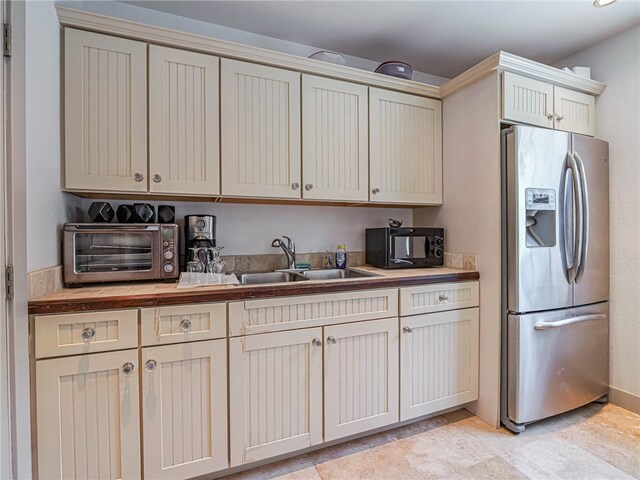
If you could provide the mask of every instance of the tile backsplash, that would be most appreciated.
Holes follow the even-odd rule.
[[[28,285],[28,297],[31,299],[51,292],[63,288],[63,282],[62,265],[52,267],[34,271],[28,273],[27,277]]]
[[[445,267],[465,269],[468,270],[477,270],[477,255],[470,254],[454,253],[445,253],[444,262]]]

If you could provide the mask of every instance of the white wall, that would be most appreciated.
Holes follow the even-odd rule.
[[[611,353],[610,382],[612,387],[640,396],[640,25],[634,27],[558,62],[556,66],[591,66],[592,77],[607,84],[607,89],[596,99],[596,136],[610,142],[610,221],[611,271],[610,294],[611,324],[610,345]]]
[[[301,253],[312,252],[323,252],[327,248],[334,252],[337,244],[345,244],[349,251],[364,251],[364,228],[385,227],[389,218],[402,219],[405,226],[412,226],[413,213],[411,209],[391,208],[304,206],[204,203],[160,201],[147,202],[156,206],[160,204],[176,206],[176,219],[181,225],[185,214],[211,214],[216,216],[217,224],[217,245],[225,247],[223,255],[267,254],[281,252],[271,247],[272,240],[283,235],[291,237],[296,243],[297,251]],[[117,205],[133,203],[125,200],[110,201],[115,210]],[[84,213],[93,200],[82,201]],[[85,213],[79,220],[89,221]]]
[[[60,101],[60,29],[53,2],[41,1],[25,2],[26,14],[26,152],[27,182],[27,271],[32,271],[60,264],[60,225],[66,221],[77,202],[76,198],[60,191],[61,114]]]
[[[92,0],[86,1],[64,0],[56,2],[70,7],[144,23],[212,37],[305,57],[322,50],[323,46],[310,46],[265,36],[175,15],[109,0]],[[372,71],[378,66],[379,62],[352,56],[344,55],[348,66],[365,70]],[[413,80],[434,85],[441,85],[446,82],[447,78],[414,71]]]

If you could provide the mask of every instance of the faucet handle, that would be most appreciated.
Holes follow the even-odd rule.
[[[287,240],[287,245],[289,249],[293,252],[295,252],[295,244],[293,240],[290,237],[283,235],[283,238]]]

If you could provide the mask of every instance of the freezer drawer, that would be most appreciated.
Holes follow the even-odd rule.
[[[608,393],[609,349],[609,303],[604,303],[550,312],[508,316],[508,417],[514,423],[523,424],[565,412],[590,402]]]

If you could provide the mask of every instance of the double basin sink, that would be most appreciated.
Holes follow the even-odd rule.
[[[277,271],[261,273],[252,273],[236,274],[241,285],[280,283],[314,280],[333,280],[349,278],[355,278],[376,277],[380,275],[359,271],[347,268],[348,269],[324,269],[296,271]]]

